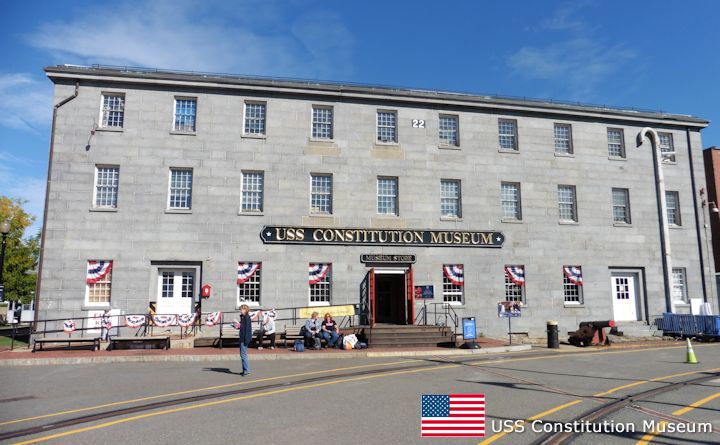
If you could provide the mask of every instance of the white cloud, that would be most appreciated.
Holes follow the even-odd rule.
[[[49,124],[52,112],[52,88],[49,83],[24,73],[0,73],[0,125],[19,130],[28,131],[38,134],[46,132],[44,127]]]
[[[217,4],[164,0],[145,3],[124,3],[120,6],[98,5],[70,20],[44,24],[27,38],[33,46],[50,51],[62,62],[113,64],[213,72],[228,72],[276,76],[314,77],[322,75],[333,76],[349,67],[346,56],[350,51],[351,40],[345,27],[334,15],[319,13],[289,20],[291,30],[297,27],[304,29],[312,28],[330,30],[322,39],[308,41],[304,35],[289,35],[281,4],[240,2],[233,8],[221,6],[223,14],[210,17],[210,12],[217,12]],[[258,8],[259,20],[253,23],[247,10]],[[342,70],[334,71],[332,60],[343,59]],[[317,51],[318,46],[327,51]]]

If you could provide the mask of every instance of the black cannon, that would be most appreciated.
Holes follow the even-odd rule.
[[[579,329],[572,333],[570,333],[568,341],[572,345],[583,347],[593,345],[610,345],[610,341],[604,328],[612,328],[616,326],[615,322],[612,320],[606,320],[604,321],[599,321],[581,322],[579,325]]]

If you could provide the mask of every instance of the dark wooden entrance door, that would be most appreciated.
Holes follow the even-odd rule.
[[[405,274],[400,274],[394,273],[390,274],[376,273],[375,278],[375,314],[377,323],[406,324],[406,297]]]

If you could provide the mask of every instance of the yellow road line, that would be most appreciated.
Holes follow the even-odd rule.
[[[720,392],[719,392],[699,400],[687,406],[673,412],[672,415],[681,416],[713,400],[720,397]],[[665,420],[658,422],[658,428],[644,435],[635,445],[647,445],[660,433],[665,430],[664,426],[669,423]]]
[[[88,411],[98,409],[112,407],[162,398],[182,395],[205,391],[215,390],[251,384],[290,378],[315,375],[340,371],[354,370],[371,367],[377,367],[415,362],[415,360],[405,360],[393,362],[346,367],[278,376],[213,386],[180,391],[176,392],[156,395],[121,401],[88,407],[74,409],[41,415],[20,419],[0,422],[0,426],[2,426],[35,420]]]
[[[692,371],[653,378],[651,379],[638,381],[631,384],[622,385],[600,393],[594,394],[593,397],[599,397],[611,394],[624,389],[649,383],[656,382],[672,378],[707,372],[711,372],[720,371],[720,368],[714,368],[712,369]],[[522,423],[516,426],[513,430],[524,424],[565,409],[580,403],[587,399],[577,399],[572,401],[540,413],[522,421]],[[503,431],[487,438],[477,445],[486,445],[492,443],[508,434],[508,432]],[[705,403],[716,397],[720,397],[720,393],[710,398],[701,400],[695,403]],[[639,441],[637,445],[641,443]]]
[[[143,414],[100,424],[68,431],[25,441],[16,443],[15,445],[24,445],[37,443],[90,431],[109,427],[115,425],[157,416],[170,414],[190,410],[194,410],[206,407],[221,405],[238,401],[256,398],[266,396],[322,387],[337,384],[373,379],[382,377],[441,370],[460,367],[461,365],[454,364],[452,365],[443,365],[430,368],[425,368],[401,371],[397,371],[335,380],[331,381],[273,390],[259,393],[246,395],[220,400],[185,406]]]

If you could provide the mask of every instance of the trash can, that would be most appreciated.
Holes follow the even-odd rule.
[[[547,321],[547,347],[553,349],[559,348],[558,325],[558,321]]]

